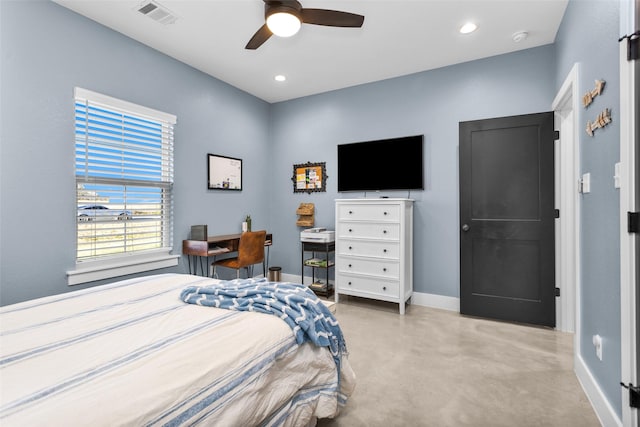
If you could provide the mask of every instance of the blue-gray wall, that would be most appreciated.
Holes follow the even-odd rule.
[[[618,192],[613,189],[613,166],[619,156],[617,35],[619,10],[615,0],[571,0],[555,44],[543,47],[271,105],[257,99],[48,1],[0,0],[0,197],[0,305],[81,288],[67,286],[65,272],[75,266],[75,190],[73,170],[72,104],[73,88],[78,86],[177,115],[175,159],[175,211],[174,244],[177,253],[192,224],[208,223],[210,233],[238,232],[242,218],[251,213],[255,228],[267,228],[275,234],[270,261],[283,267],[283,273],[300,274],[299,238],[295,210],[301,201],[316,204],[317,225],[334,226],[334,198],[361,197],[363,193],[336,193],[336,144],[415,134],[425,134],[426,190],[409,193],[415,200],[415,289],[419,292],[455,297],[459,296],[458,202],[458,121],[546,111],[575,61],[581,63],[580,94],[592,89],[595,78],[607,80],[606,92],[589,109],[578,112],[580,127],[606,107],[612,109],[613,123],[592,138],[580,134],[582,172],[592,173],[592,192],[582,197],[582,296],[582,357],[620,417],[620,330]],[[244,191],[227,193],[206,191],[206,156],[208,152],[244,158]],[[327,162],[327,193],[292,193],[293,163]],[[604,337],[604,361],[597,360],[590,344],[593,333]],[[186,272],[184,258],[178,267],[164,270]],[[381,195],[407,197],[407,192],[388,192]]]
[[[0,19],[2,93],[0,186],[2,201],[0,215],[0,303],[5,304],[81,288],[66,286],[66,271],[75,267],[75,195],[73,129],[73,89],[77,86],[173,114],[178,118],[175,134],[175,201],[174,247],[180,248],[182,239],[187,238],[192,224],[208,224],[210,233],[239,232],[245,214],[252,214],[254,228],[267,227],[269,194],[265,189],[270,178],[269,104],[193,69],[160,53],[49,1],[24,1],[2,0]],[[208,152],[243,158],[244,191],[240,192],[207,191],[207,156]],[[165,271],[187,272],[183,258],[179,266]]]
[[[316,203],[318,226],[334,227],[333,201],[337,198],[363,197],[365,193],[337,193],[337,144],[408,135],[425,134],[425,191],[401,191],[381,193],[393,197],[410,197],[416,200],[414,207],[414,289],[418,292],[459,297],[458,170],[458,123],[462,121],[548,111],[554,96],[554,46],[546,46],[520,52],[364,85],[272,105],[275,190],[271,195],[275,203],[270,226],[280,239],[295,243],[298,238],[294,212],[300,202]],[[308,162],[327,161],[327,193],[308,195],[294,192],[286,184],[291,175],[291,164]],[[273,256],[286,272],[299,272],[299,257],[288,256],[288,248],[278,247]]]
[[[619,161],[620,126],[619,121],[620,90],[618,56],[619,20],[620,14],[618,2],[613,0],[582,0],[569,2],[555,45],[557,49],[556,88],[559,89],[574,63],[579,63],[579,93],[583,94],[595,87],[594,81],[599,78],[606,81],[605,91],[587,108],[581,108],[578,113],[581,174],[591,173],[591,192],[581,196],[581,293],[581,356],[620,418],[621,416],[621,390],[619,384],[621,376],[620,329],[620,285],[619,190],[613,187],[614,164]],[[611,109],[612,121],[606,128],[597,130],[593,138],[584,131],[587,121],[592,121],[605,108]],[[591,337],[597,334],[603,336],[603,361],[597,360]]]

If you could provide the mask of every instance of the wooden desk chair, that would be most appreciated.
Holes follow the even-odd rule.
[[[265,257],[264,256],[264,246],[266,238],[266,230],[242,233],[239,241],[237,255],[236,257],[229,258],[218,260],[213,262],[213,277],[217,277],[216,268],[220,266],[237,270],[237,278],[240,278],[240,269],[244,268],[247,269],[247,277],[249,274],[249,267],[262,262],[264,268]]]

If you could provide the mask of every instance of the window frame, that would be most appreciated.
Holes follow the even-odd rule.
[[[169,208],[168,217],[164,219],[163,227],[164,233],[168,233],[168,246],[107,256],[78,259],[78,233],[77,204],[78,200],[77,187],[80,181],[75,171],[76,167],[74,161],[74,183],[76,191],[74,211],[76,216],[75,237],[75,251],[76,261],[75,268],[67,271],[67,282],[68,286],[99,280],[174,266],[178,265],[179,255],[172,255],[173,245],[173,207],[171,200],[168,204]],[[143,118],[175,125],[177,121],[176,116],[81,88],[75,87],[73,103],[75,112],[75,105],[78,101]],[[135,185],[125,179],[120,180],[121,185]],[[173,180],[171,179],[168,186],[172,194]],[[173,171],[173,156],[170,157],[172,161],[169,167]],[[155,186],[151,180],[149,186]],[[74,117],[74,128],[76,122]]]

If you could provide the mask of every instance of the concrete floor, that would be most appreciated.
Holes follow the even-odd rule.
[[[352,297],[341,297],[335,312],[347,340],[350,362],[357,377],[356,389],[339,417],[334,420],[319,420],[318,427],[343,426],[347,427],[372,426],[468,426],[481,427],[516,426],[520,427],[537,426],[601,426],[573,371],[573,335],[543,328],[465,317],[455,312],[408,305],[406,316],[399,316],[397,305]]]

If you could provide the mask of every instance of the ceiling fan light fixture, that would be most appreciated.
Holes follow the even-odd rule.
[[[274,34],[281,37],[288,37],[292,36],[298,32],[301,26],[301,21],[297,16],[289,12],[276,12],[269,15],[266,20],[267,27]]]
[[[288,37],[297,33],[300,28],[302,23],[331,27],[358,28],[362,27],[364,20],[364,16],[347,12],[325,9],[305,9],[298,0],[264,0],[265,22],[253,35],[245,47],[245,49],[254,50],[258,48],[262,45],[274,34],[281,37]]]

